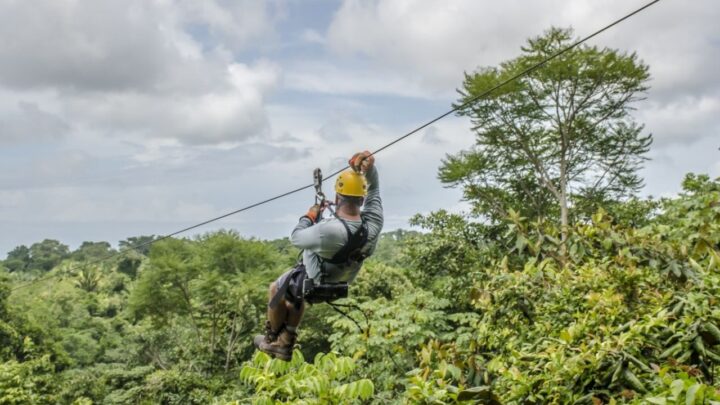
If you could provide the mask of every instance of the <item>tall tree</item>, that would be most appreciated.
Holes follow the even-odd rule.
[[[125,240],[119,241],[119,246],[120,250],[133,249],[139,253],[145,256],[149,256],[150,247],[150,243],[159,238],[154,235],[143,235],[141,236],[133,237],[129,237]]]
[[[68,246],[63,244],[56,240],[46,239],[41,242],[30,245],[29,251],[31,260],[30,267],[34,269],[40,269],[45,271],[49,271],[69,255],[69,250]]]
[[[509,207],[533,218],[552,218],[560,221],[563,243],[567,238],[571,198],[575,196],[597,201],[622,198],[631,195],[641,187],[642,181],[638,174],[652,139],[650,135],[643,135],[643,126],[635,122],[630,113],[634,102],[643,99],[649,77],[648,67],[633,53],[585,45],[569,51],[538,69],[462,109],[458,114],[470,117],[477,142],[471,149],[446,157],[438,175],[445,184],[464,187],[465,198],[474,203],[478,213],[496,221],[505,216]],[[473,74],[466,74],[459,105],[570,45],[574,39],[572,29],[552,28],[543,35],[529,40],[519,56],[496,67],[484,68]]]
[[[84,241],[77,250],[73,251],[71,255],[72,259],[80,261],[100,259],[106,257],[113,252],[110,244],[104,241],[98,242]]]
[[[258,285],[258,276],[271,272],[276,276],[278,264],[281,258],[270,244],[241,238],[236,232],[221,231],[204,235],[196,241],[170,238],[155,243],[150,250],[149,260],[140,272],[129,299],[129,309],[138,318],[150,318],[159,329],[169,329],[181,324],[189,327],[193,341],[187,350],[212,369],[221,368],[229,369],[236,360],[237,353],[248,348],[250,344],[249,340],[240,341],[255,325],[258,311],[264,311],[253,305],[248,289],[239,287],[245,285]],[[264,285],[258,288],[263,299],[266,293]],[[263,285],[268,280],[263,276]]]
[[[26,270],[30,264],[31,261],[30,256],[30,250],[26,245],[22,245],[15,247],[12,251],[8,252],[7,257],[4,263],[5,267],[11,272],[20,271]]]

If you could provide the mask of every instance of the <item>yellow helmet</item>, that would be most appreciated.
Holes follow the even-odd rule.
[[[365,197],[367,194],[368,184],[364,175],[351,169],[347,169],[339,174],[336,180],[335,189],[336,193],[347,196],[358,197]]]

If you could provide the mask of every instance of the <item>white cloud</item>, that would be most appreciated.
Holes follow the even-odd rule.
[[[273,0],[266,1],[250,0],[181,0],[175,3],[171,2],[167,4],[177,7],[167,8],[178,12],[178,18],[184,26],[201,27],[207,36],[206,41],[235,50],[239,50],[249,47],[264,47],[275,40],[276,34],[274,28],[275,24],[285,16],[284,6],[281,1]]]
[[[327,121],[319,128],[318,133],[322,139],[330,142],[343,143],[356,138],[365,137],[377,132],[377,129],[369,125],[361,118],[348,113],[337,113],[329,117]]]
[[[213,144],[239,141],[267,132],[268,126],[264,104],[266,95],[278,84],[280,69],[277,64],[262,60],[249,64],[237,62],[230,51],[249,45],[253,40],[274,33],[270,2],[244,1],[225,3],[217,1],[145,1],[133,0],[125,2],[67,1],[24,2],[6,0],[0,3],[0,87],[0,94],[12,92],[36,105],[37,112],[53,106],[59,122],[71,122],[73,128],[83,129],[101,136],[175,139],[186,144]],[[38,131],[20,122],[4,132],[29,141],[38,138]],[[31,96],[33,89],[45,89],[41,98]],[[48,123],[49,113],[42,118]],[[25,108],[25,115],[33,112]]]
[[[468,0],[441,2],[426,0],[344,0],[327,31],[327,42],[331,50],[340,55],[364,55],[381,68],[391,67],[403,75],[415,75],[430,90],[453,88],[459,86],[462,71],[472,71],[481,66],[496,65],[501,61],[515,56],[528,37],[539,35],[550,26],[574,26],[577,36],[584,36],[646,3],[642,1],[631,2],[616,0],[608,2],[546,0],[529,2],[518,0],[499,2]],[[712,0],[691,2],[664,1],[592,40],[592,44],[636,51],[651,67],[657,93],[681,89],[697,90],[720,69],[720,58],[714,57],[720,44],[720,34],[716,28],[720,10]]]
[[[23,205],[14,209],[14,215],[3,212],[0,216],[0,221],[15,221],[18,214],[30,219],[29,222],[48,221],[52,222],[121,221],[169,221],[194,219],[217,215],[217,208],[192,196],[180,200],[172,196],[172,187],[151,186],[129,187],[125,189],[111,189],[104,187],[83,188],[62,186],[20,191],[14,200],[22,201]],[[131,194],[140,199],[126,199],[124,194]],[[108,216],[108,212],[115,212],[115,216]]]
[[[284,76],[284,86],[288,89],[314,93],[353,95],[391,95],[418,98],[430,98],[437,96],[439,92],[447,96],[453,90],[430,91],[410,73],[408,75],[396,74],[384,75],[382,71],[367,68],[360,63],[338,63],[318,61],[295,63],[287,67]]]
[[[92,88],[96,89],[135,88],[150,85],[163,75],[165,69],[175,60],[171,44],[164,41],[160,30],[153,20],[155,10],[142,2],[52,1],[29,2],[4,0],[0,5],[0,83],[17,88],[29,88],[41,86],[61,86],[67,88]]]
[[[439,145],[443,143],[443,141],[438,134],[439,130],[434,126],[430,126],[423,131],[422,140],[428,144]]]
[[[274,31],[270,3],[265,1],[242,1],[222,2],[215,0],[183,0],[178,2],[162,0],[94,1],[90,0],[68,1],[21,1],[3,0],[0,4],[0,83],[17,88],[45,86],[70,89],[118,90],[160,88],[168,85],[165,81],[187,76],[188,71],[201,69],[187,78],[199,79],[209,66],[193,66],[202,56],[204,46],[187,32],[194,27],[210,51],[220,56],[223,49],[237,50]]]
[[[652,100],[647,101],[637,114],[639,121],[646,123],[647,128],[653,133],[654,145],[658,147],[671,143],[686,144],[703,137],[712,136],[720,139],[720,99],[720,95],[716,97],[704,96],[694,97],[690,96],[682,97],[665,103]]]
[[[473,70],[478,66],[498,63],[501,58],[513,55],[529,33],[534,34],[547,26],[546,21],[541,21],[533,11],[542,8],[537,2],[526,2],[512,1],[492,4],[473,0],[450,2],[377,0],[364,2],[352,0],[345,0],[336,14],[328,30],[327,39],[330,49],[341,55],[366,55],[381,66],[389,66],[422,81],[426,88],[445,91],[458,85],[464,70]],[[502,13],[519,8],[524,9],[523,13],[511,17]]]
[[[40,109],[36,103],[26,102],[22,101],[17,103],[17,109],[11,110],[0,111],[0,143],[23,143],[56,139],[66,134],[70,128],[69,124],[56,115]]]
[[[325,39],[320,33],[313,29],[306,29],[302,31],[301,39],[305,42],[311,44],[325,44]]]
[[[156,138],[176,139],[181,142],[191,144],[214,144],[224,142],[238,142],[253,136],[263,135],[268,126],[264,104],[264,96],[278,80],[279,69],[275,65],[265,62],[252,66],[236,63],[229,65],[222,78],[226,84],[224,89],[198,94],[177,94],[171,95],[139,92],[91,93],[68,98],[66,105],[67,112],[76,122],[80,122],[100,132],[143,139]]]
[[[691,172],[716,176],[720,175],[718,168],[718,161],[720,161],[720,139],[716,134],[697,137],[695,139],[658,145],[654,147],[649,154],[651,160],[647,162],[641,174],[645,180],[646,187],[641,192],[646,195],[661,196],[671,196],[680,190],[681,182],[685,175]]]

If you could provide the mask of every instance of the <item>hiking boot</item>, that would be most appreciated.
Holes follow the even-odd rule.
[[[269,344],[277,340],[280,331],[284,328],[283,324],[278,331],[273,331],[269,320],[266,320],[265,327],[265,335],[256,335],[253,341],[255,346],[259,348],[259,345],[263,342]]]
[[[279,333],[284,329],[285,325],[281,325],[278,329],[277,331],[273,331],[271,324],[269,320],[266,320],[265,327],[265,336],[259,335],[255,337],[262,337],[267,343],[271,343],[277,340]]]
[[[297,335],[296,333],[290,332],[283,328],[280,333],[274,341],[270,341],[267,335],[257,335],[254,340],[254,343],[257,349],[263,352],[285,361],[289,361],[292,359],[292,355]]]

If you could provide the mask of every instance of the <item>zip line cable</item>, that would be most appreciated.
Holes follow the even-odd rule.
[[[222,215],[162,236],[152,240],[128,247],[127,249],[114,252],[78,266],[68,269],[68,272],[70,272],[84,266],[93,265],[115,257],[121,255],[130,250],[135,250],[149,246],[162,240],[168,239],[174,236],[233,215],[273,201],[310,188],[315,186],[310,184],[264,200],[236,210]],[[45,277],[39,278],[11,289],[13,291],[53,278],[60,276],[64,274],[55,274]]]
[[[662,0],[654,0],[605,26],[544,59],[536,64],[531,66],[477,95],[472,97],[463,103],[457,106],[397,138],[372,152],[371,155],[375,155],[400,142],[448,116],[473,104],[482,98],[518,79],[542,67],[546,64],[598,35],[643,11]],[[96,264],[117,256],[121,255],[130,250],[136,250],[208,224],[294,194],[314,187],[314,184],[309,184],[227,213],[143,243],[131,246],[124,250],[120,250],[78,266],[69,269],[68,273],[81,267]],[[63,274],[57,274],[39,278],[11,289],[12,292],[49,279],[61,276]],[[323,181],[334,177],[350,166],[346,166],[324,177]]]

